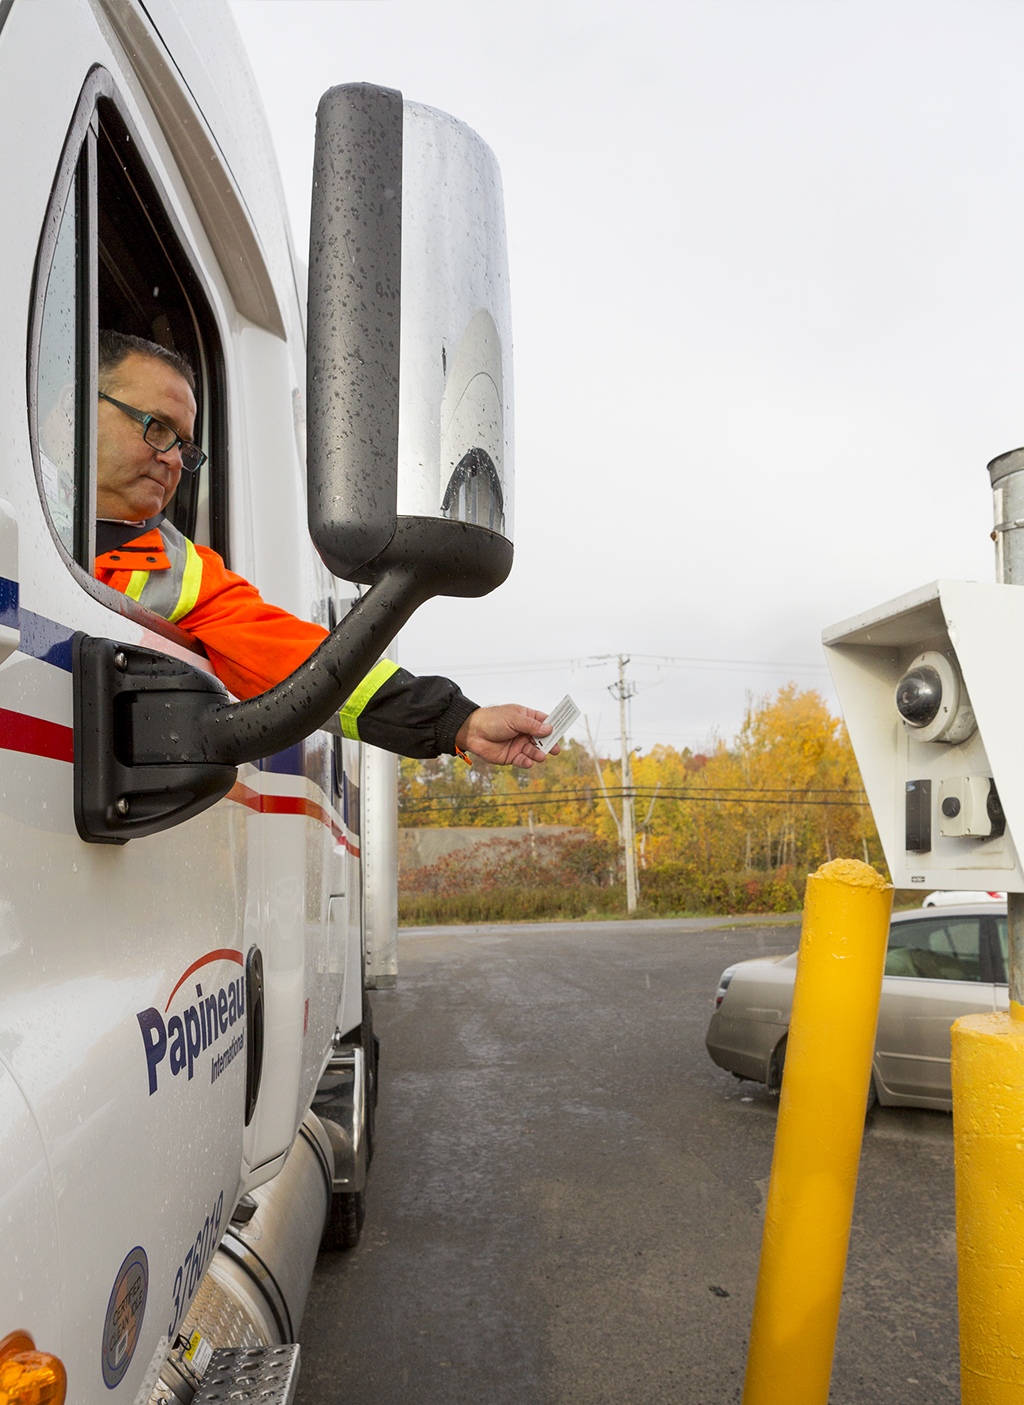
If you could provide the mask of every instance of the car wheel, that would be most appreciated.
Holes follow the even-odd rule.
[[[781,1090],[784,1068],[788,1035],[784,1035],[776,1046],[769,1061],[768,1074],[766,1082],[768,1091],[778,1094]]]

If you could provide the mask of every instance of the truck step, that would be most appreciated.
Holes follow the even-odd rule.
[[[214,1350],[202,1382],[193,1399],[192,1405],[234,1405],[238,1402],[256,1402],[260,1405],[291,1405],[295,1396],[299,1373],[300,1345],[294,1344],[246,1349],[222,1348]]]

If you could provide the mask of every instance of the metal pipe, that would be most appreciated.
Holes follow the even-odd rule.
[[[995,544],[997,582],[1006,585],[1024,585],[1024,448],[1018,448],[994,458],[988,466],[994,501],[994,525],[992,534]],[[1008,896],[1009,988],[1012,1016],[1024,1019],[1024,894],[1010,892]]]
[[[893,893],[892,887],[873,869],[858,860],[833,860],[809,877],[771,1173],[742,1405],[827,1405],[861,1147]]]
[[[987,465],[994,501],[994,526],[992,535],[995,543],[997,583],[1024,585],[1024,448],[1019,448],[998,456]]]
[[[1017,1019],[1024,1019],[1024,893],[1008,892],[1008,944],[1009,948],[1008,977],[1011,1015]]]

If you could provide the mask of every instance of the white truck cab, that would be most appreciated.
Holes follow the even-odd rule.
[[[0,1384],[23,1368],[26,1399],[69,1402],[202,1401],[245,1379],[283,1401],[295,1390],[298,1324],[323,1228],[340,1245],[358,1236],[376,1080],[369,990],[395,982],[395,758],[322,729],[414,609],[432,594],[484,594],[511,567],[511,346],[500,183],[489,149],[456,121],[369,84],[331,90],[320,105],[308,306],[261,105],[226,4],[180,0],[0,0],[0,104],[4,115],[0,370],[0,1236]],[[310,663],[272,691],[241,704],[227,694],[191,635],[94,579],[97,331],[110,326],[183,352],[197,371],[197,438],[208,459],[169,509],[174,525],[258,586],[264,598],[332,631]]]

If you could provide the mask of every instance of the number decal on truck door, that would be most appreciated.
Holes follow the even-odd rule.
[[[178,1267],[175,1274],[172,1291],[174,1310],[167,1333],[172,1342],[218,1242],[224,1199],[222,1191],[214,1208],[206,1218],[184,1260]]]

